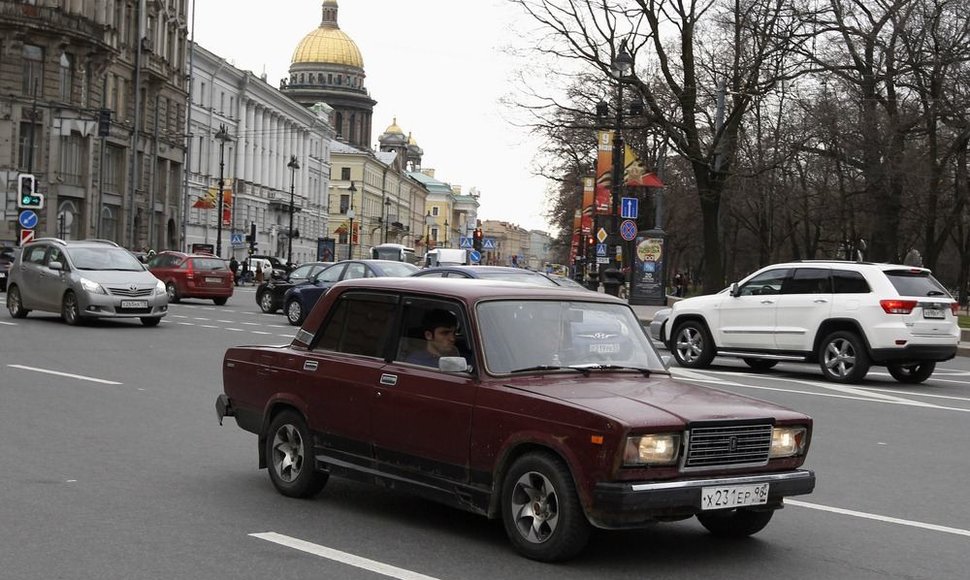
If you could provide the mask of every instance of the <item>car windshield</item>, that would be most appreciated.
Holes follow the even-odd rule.
[[[480,278],[486,279],[525,283],[553,287],[558,286],[547,278],[538,274],[528,271],[514,272],[516,271],[495,271],[479,270],[478,274]]]
[[[483,301],[477,308],[486,367],[490,372],[498,374],[529,370],[553,370],[609,368],[625,368],[665,372],[664,364],[628,306],[623,305],[576,301],[536,300]]]
[[[936,296],[950,298],[949,294],[945,289],[928,271],[922,270],[896,270],[886,272],[886,276],[901,296]]]
[[[417,267],[408,263],[401,262],[399,263],[385,263],[381,264],[381,268],[383,271],[385,276],[390,277],[406,277],[419,270]]]
[[[129,252],[120,248],[108,247],[104,248],[100,247],[95,248],[71,248],[69,251],[74,267],[81,270],[94,270],[140,271],[144,270],[142,264]]]

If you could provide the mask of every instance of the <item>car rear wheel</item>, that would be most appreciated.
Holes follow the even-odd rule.
[[[733,538],[747,537],[761,531],[769,522],[775,510],[756,511],[741,509],[705,512],[697,514],[698,520],[709,532],[718,537]]]
[[[213,298],[214,305],[221,306],[226,305],[228,298],[224,297],[221,297],[217,298]]]
[[[503,523],[506,533],[514,547],[521,554],[532,559],[549,562],[565,560],[576,555],[586,546],[590,531],[590,526],[584,514],[569,470],[560,459],[544,453],[530,453],[519,458],[512,465],[503,480],[501,506]]]
[[[23,307],[22,299],[19,287],[15,286],[9,286],[7,293],[7,308],[12,318],[25,318],[30,311]]]
[[[825,378],[831,381],[841,383],[857,383],[863,380],[871,365],[866,348],[861,339],[855,333],[846,331],[837,331],[827,336],[820,345],[818,354],[819,364]]]
[[[298,326],[302,324],[304,317],[303,308],[299,301],[295,299],[291,299],[286,305],[285,310],[289,323],[294,326]]]
[[[299,498],[307,498],[316,495],[327,483],[330,474],[316,471],[312,452],[309,446],[311,440],[308,428],[302,416],[292,411],[284,411],[275,417],[269,427],[265,440],[265,455],[268,461],[268,469],[271,481],[278,492],[285,496]]]
[[[179,303],[180,297],[177,288],[174,282],[168,282],[166,285],[166,292],[168,296],[168,301],[171,303]]]
[[[673,335],[672,341],[673,345],[672,352],[679,365],[689,368],[704,368],[709,366],[715,354],[713,342],[706,328],[701,322],[691,320],[678,325]]]
[[[278,308],[275,306],[272,295],[269,291],[264,291],[259,298],[259,305],[263,313],[274,313]]]
[[[901,383],[914,384],[922,383],[930,377],[935,369],[936,363],[931,361],[926,362],[908,363],[895,363],[887,365],[888,370],[892,377]]]
[[[69,325],[78,325],[81,321],[81,317],[79,311],[78,299],[73,291],[67,291],[62,300],[62,308],[61,315],[63,320]]]
[[[774,360],[750,358],[744,358],[743,361],[752,369],[756,371],[766,371],[771,369],[777,365],[778,361]]]
[[[141,317],[140,320],[143,325],[147,327],[154,327],[159,325],[161,318],[159,317]]]

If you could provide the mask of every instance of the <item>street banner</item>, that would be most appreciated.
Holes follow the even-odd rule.
[[[612,163],[613,131],[598,131],[598,139],[596,173],[594,199],[594,214],[605,214],[609,212],[611,204]]]
[[[583,237],[588,236],[592,230],[593,218],[595,213],[594,208],[595,177],[590,176],[583,178],[583,212],[581,217],[580,234]]]

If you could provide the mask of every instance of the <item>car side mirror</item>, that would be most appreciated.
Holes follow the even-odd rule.
[[[446,372],[468,372],[470,368],[465,358],[460,356],[456,357],[439,357],[439,370]]]
[[[59,271],[65,270],[64,269],[62,262],[54,261],[49,263],[48,268],[52,270]]]
[[[741,292],[737,282],[733,282],[735,283],[732,283],[730,293],[732,297],[736,297],[740,296]]]

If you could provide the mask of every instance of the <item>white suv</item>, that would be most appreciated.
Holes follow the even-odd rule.
[[[896,381],[919,384],[931,375],[937,363],[955,357],[960,333],[957,321],[957,303],[927,269],[898,265],[834,261],[802,261],[767,266],[716,294],[676,301],[666,325],[669,333],[668,346],[681,367],[705,368],[715,356],[741,357],[754,370],[768,370],[780,361],[818,362],[824,376],[833,382],[859,383],[873,364],[886,366]]]

